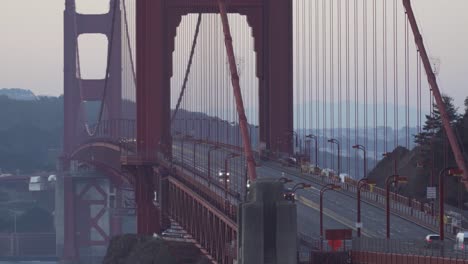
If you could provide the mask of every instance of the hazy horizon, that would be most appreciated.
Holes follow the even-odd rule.
[[[0,60],[3,62],[0,67],[0,88],[16,88],[29,89],[38,95],[59,95],[63,93],[63,20],[64,0],[33,1],[29,0],[0,0],[2,7],[0,11],[0,35],[5,37],[0,50]],[[440,72],[438,76],[442,92],[455,98],[455,104],[460,108],[463,104],[463,100],[468,94],[465,89],[468,85],[468,53],[460,49],[468,42],[468,17],[465,13],[468,8],[468,1],[462,0],[451,0],[449,5],[446,0],[412,0],[428,51],[431,57],[439,58],[441,62]],[[81,0],[84,7],[93,8],[106,1],[97,1]]]

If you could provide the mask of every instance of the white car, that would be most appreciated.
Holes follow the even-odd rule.
[[[456,242],[455,249],[458,250],[468,250],[468,232],[458,232],[456,238],[455,244]]]

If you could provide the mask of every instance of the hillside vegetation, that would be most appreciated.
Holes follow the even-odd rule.
[[[53,170],[55,166],[55,158],[57,151],[61,146],[63,130],[63,97],[40,97],[36,100],[17,100],[11,99],[6,96],[0,96],[0,167],[3,172],[15,172],[18,170],[22,173],[30,173],[39,170]]]
[[[411,150],[399,146],[387,157],[382,160],[369,174],[369,178],[375,179],[378,186],[385,188],[385,179],[394,173],[394,161],[396,158],[397,168],[397,174],[408,177],[408,183],[403,185],[398,185],[398,191],[404,195],[422,200],[426,200],[426,188],[431,185],[431,175],[433,175],[433,186],[439,186],[439,172],[446,167],[457,167],[454,157],[442,126],[441,117],[438,107],[434,105],[433,115],[427,115],[425,124],[421,132],[415,135],[415,142],[417,146]],[[468,149],[468,97],[465,101],[465,106],[464,113],[460,114],[458,109],[453,105],[453,99],[447,96],[443,96],[450,120],[453,127],[458,138],[458,142],[465,156],[465,160],[468,160],[468,154],[464,151]],[[446,197],[446,202],[454,206],[465,206],[468,196],[463,185],[458,177],[448,177],[445,179]]]

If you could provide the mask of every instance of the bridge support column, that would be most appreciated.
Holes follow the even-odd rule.
[[[296,205],[283,199],[283,193],[284,187],[282,183],[272,179],[259,179],[253,185],[248,196],[247,202],[240,206],[239,215],[239,230],[238,234],[239,258],[240,264],[285,263],[292,264],[297,264],[297,218]]]
[[[291,153],[293,149],[291,137],[288,133],[293,130],[293,121],[294,117],[293,110],[293,47],[292,0],[269,0],[263,2],[264,15],[263,18],[263,30],[258,30],[254,31],[256,43],[261,40],[262,47],[260,53],[257,49],[258,68],[261,69],[258,73],[260,81],[259,90],[260,140],[267,143],[267,146],[270,150]]]
[[[150,235],[161,232],[160,223],[160,214],[154,204],[155,200],[154,185],[154,174],[153,167],[148,165],[144,165],[136,167],[135,182],[135,196],[137,207],[137,233],[139,234]]]

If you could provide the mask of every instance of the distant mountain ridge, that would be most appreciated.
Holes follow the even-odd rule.
[[[17,100],[30,101],[37,100],[37,96],[31,91],[26,89],[14,88],[2,88],[4,89],[0,89],[0,96],[6,96],[10,99]]]

